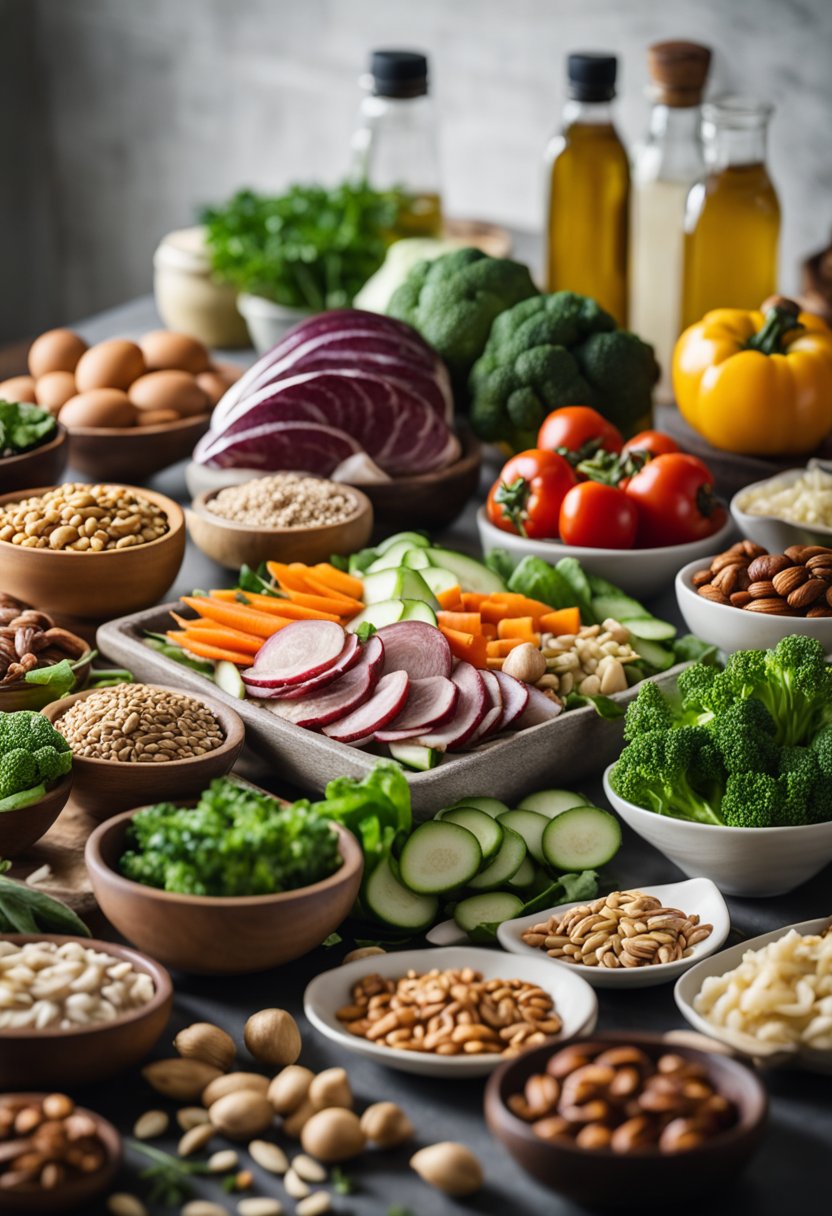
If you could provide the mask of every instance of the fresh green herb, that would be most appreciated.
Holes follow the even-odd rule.
[[[321,943],[323,947],[330,948],[341,943],[343,939],[337,932],[333,932]]]
[[[566,709],[570,709],[591,706],[595,709],[598,716],[606,720],[616,720],[624,716],[627,709],[619,703],[604,695],[592,695],[570,692],[566,698],[565,705]]]
[[[344,1172],[340,1167],[336,1166],[332,1170],[330,1176],[331,1185],[336,1194],[346,1196],[355,1192],[355,1185],[351,1177]]]
[[[119,871],[131,880],[169,891],[206,896],[244,896],[276,893],[306,887],[332,874],[340,865],[337,836],[324,814],[304,800],[284,807],[269,795],[224,777],[213,781],[193,810],[166,803],[144,808],[134,816],[128,833],[128,848],[119,861]]]
[[[594,871],[583,871],[576,873],[565,873],[544,887],[525,903],[517,915],[523,916],[566,903],[589,900],[596,896],[598,889],[598,874]],[[496,942],[498,924],[479,924],[474,930],[470,931],[469,936],[474,943],[486,945]]]
[[[150,1202],[172,1207],[179,1207],[195,1193],[190,1180],[194,1175],[207,1175],[211,1172],[207,1164],[188,1160],[170,1155],[148,1144],[131,1140],[129,1143],[131,1148],[149,1158],[153,1164],[141,1171],[140,1177],[149,1183],[148,1198]]]
[[[261,562],[256,571],[252,570],[247,564],[243,564],[239,571],[237,583],[239,589],[249,592],[277,597],[277,592],[274,587],[267,569],[265,562]]]
[[[685,662],[694,662],[710,664],[715,663],[718,651],[716,646],[706,642],[692,634],[686,634],[675,639],[671,644],[676,661],[680,663]]]
[[[56,420],[50,412],[32,404],[8,402],[0,399],[0,457],[18,454],[41,445],[53,436],[56,430]]]
[[[358,291],[382,263],[399,209],[399,199],[395,193],[378,193],[362,183],[345,182],[330,190],[319,186],[292,185],[284,195],[271,198],[246,189],[239,192],[223,207],[206,208],[201,216],[216,276],[240,289],[289,307],[314,310],[349,307]]]
[[[59,901],[30,886],[8,879],[4,875],[11,867],[11,862],[0,860],[0,932],[31,933],[43,933],[47,932],[89,937],[90,931],[71,909]]]
[[[371,621],[363,621],[356,631],[356,634],[359,640],[362,644],[367,642],[372,635],[377,631],[376,627]]]

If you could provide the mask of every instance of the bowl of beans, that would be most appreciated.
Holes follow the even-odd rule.
[[[0,495],[0,562],[4,592],[37,605],[62,620],[98,621],[140,610],[160,600],[176,578],[184,554],[185,530],[183,510],[171,499],[148,489],[115,484],[66,483],[62,485]]]
[[[205,554],[225,567],[236,570],[243,564],[255,567],[266,560],[315,562],[329,559],[332,552],[353,552],[368,543],[373,523],[372,505],[366,495],[354,487],[301,473],[282,472],[198,494],[187,512],[188,527],[192,540]]]
[[[244,742],[244,725],[236,713],[217,699],[202,694],[198,697],[159,685],[125,684],[79,692],[47,705],[42,712],[68,741],[73,753],[73,801],[97,819],[104,820],[139,804],[196,797],[214,778],[224,775],[235,763]]]
[[[172,983],[167,970],[151,958],[127,946],[83,937],[40,934],[4,934],[0,946],[0,1090],[37,1086],[70,1088],[113,1076],[134,1066],[152,1050],[166,1027],[172,1004]]]
[[[489,1080],[485,1096],[485,1113],[489,1128],[524,1169],[551,1189],[586,1207],[653,1210],[657,1203],[674,1205],[706,1193],[726,1190],[757,1149],[768,1116],[765,1086],[746,1065],[728,1056],[666,1042],[661,1036],[630,1033],[594,1035],[538,1047],[503,1065]]]

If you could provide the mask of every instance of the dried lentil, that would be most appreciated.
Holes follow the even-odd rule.
[[[137,763],[166,762],[201,756],[217,748],[223,741],[223,733],[212,711],[195,699],[178,693],[145,685],[124,684],[98,690],[73,704],[55,723],[57,729],[67,739],[75,755],[88,758]]]
[[[104,484],[65,483],[41,495],[29,497],[0,507],[0,540],[24,547],[92,553],[144,544],[158,539],[168,532],[169,524],[165,512],[148,499],[124,486]]]
[[[295,527],[312,527],[343,522],[356,514],[357,506],[351,495],[335,483],[324,479],[287,474],[277,474],[223,489],[206,503],[208,510],[230,521],[250,526],[282,528]]]

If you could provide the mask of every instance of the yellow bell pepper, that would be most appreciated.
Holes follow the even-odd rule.
[[[775,456],[811,453],[832,429],[832,330],[816,315],[800,312],[796,302],[774,296],[762,306],[763,311],[719,309],[708,312],[701,322],[690,327],[680,337],[674,349],[672,375],[676,401],[685,420],[714,447],[741,454]]]

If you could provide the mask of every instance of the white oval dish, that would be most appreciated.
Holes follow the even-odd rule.
[[[588,901],[576,901],[504,922],[497,928],[497,937],[504,949],[518,956],[541,958],[579,975],[595,988],[635,988],[650,987],[670,982],[703,959],[719,950],[730,930],[730,916],[722,895],[710,879],[699,877],[680,882],[644,887],[636,885],[627,888],[660,899],[665,907],[678,908],[688,914],[699,914],[701,924],[713,924],[711,936],[693,946],[691,955],[676,962],[655,964],[649,966],[612,968],[560,962],[550,958],[544,950],[529,945],[522,940],[522,933],[534,925],[546,921],[553,913],[562,913]]]
[[[832,546],[832,528],[817,523],[807,524],[779,516],[754,513],[743,510],[741,502],[750,492],[772,486],[786,486],[796,481],[815,467],[829,473],[828,462],[813,460],[804,468],[790,469],[746,486],[735,494],[730,502],[731,516],[742,535],[749,538],[772,552],[781,552],[792,544]]]
[[[429,1053],[411,1052],[375,1044],[345,1030],[334,1014],[337,1009],[351,1002],[351,988],[361,978],[374,973],[384,977],[401,978],[411,969],[423,973],[432,969],[459,969],[470,966],[487,978],[519,978],[540,986],[555,1001],[555,1011],[564,1024],[558,1040],[591,1032],[597,1021],[597,1000],[593,989],[578,975],[570,974],[567,967],[551,967],[547,958],[508,958],[505,953],[474,947],[455,947],[402,951],[358,960],[322,973],[309,983],[304,994],[304,1012],[311,1023],[323,1034],[347,1050],[397,1070],[435,1077],[475,1077],[487,1075],[505,1061],[501,1055],[439,1056]]]
[[[588,572],[607,579],[626,593],[640,600],[659,594],[666,588],[681,565],[725,549],[734,527],[730,517],[719,531],[701,541],[659,548],[626,550],[570,546],[555,540],[533,540],[500,530],[488,520],[485,506],[477,511],[477,526],[484,555],[498,548],[504,549],[519,561],[526,556],[536,556],[554,564],[564,557],[575,557]]]
[[[823,933],[830,924],[830,916],[789,925],[735,945],[700,962],[689,970],[678,980],[674,990],[676,1004],[688,1023],[698,1031],[725,1044],[738,1054],[770,1066],[791,1065],[813,1071],[832,1074],[832,1050],[818,1050],[804,1046],[762,1042],[755,1037],[714,1025],[695,1010],[693,1002],[706,978],[722,975],[738,966],[747,951],[759,949],[780,938],[793,929],[804,936]]]
[[[812,878],[832,859],[832,822],[792,827],[746,828],[694,822],[652,812],[623,799],[610,785],[611,764],[604,772],[603,782],[606,798],[628,826],[672,861],[687,875],[709,877],[724,894],[757,897],[785,894]]]

